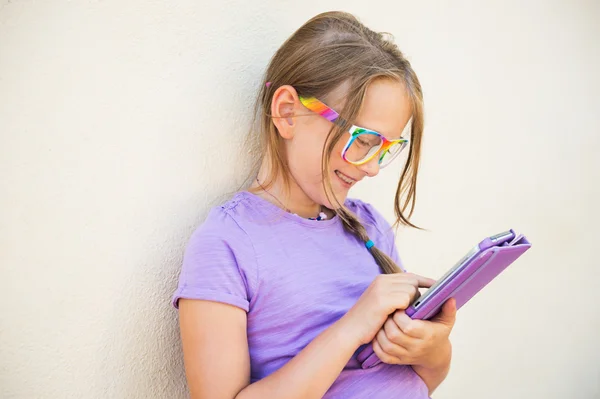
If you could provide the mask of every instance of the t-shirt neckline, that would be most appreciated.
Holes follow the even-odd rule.
[[[253,204],[263,208],[274,215],[280,215],[288,220],[304,225],[317,228],[329,227],[340,222],[340,218],[336,213],[331,219],[319,220],[313,220],[302,217],[296,214],[289,213],[263,198],[246,190],[238,192],[236,195],[245,199]]]

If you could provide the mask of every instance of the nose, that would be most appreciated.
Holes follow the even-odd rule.
[[[361,170],[369,177],[373,177],[376,176],[379,172],[380,168],[379,163],[379,157],[380,156],[376,155],[369,161],[364,164],[356,166]]]

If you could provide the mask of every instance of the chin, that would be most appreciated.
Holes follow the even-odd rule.
[[[337,187],[333,187],[333,193],[338,202],[343,205],[348,196],[348,190],[341,190]],[[335,203],[330,203],[330,201],[328,201],[326,196],[324,194],[324,200],[323,205],[330,209],[337,209],[337,204],[336,206],[335,201],[332,197],[332,201]]]
[[[340,204],[344,204],[344,200],[345,201],[348,195],[349,189],[354,185],[352,184],[350,185],[344,182],[338,177],[333,170],[330,174],[332,193]],[[330,202],[324,192],[322,194],[323,201],[323,205],[330,209],[335,209],[336,207],[333,197]]]

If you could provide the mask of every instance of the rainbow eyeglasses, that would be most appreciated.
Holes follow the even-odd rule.
[[[372,160],[375,156],[379,155],[378,161],[380,168],[387,166],[397,157],[408,144],[408,139],[401,138],[394,140],[389,140],[379,133],[375,131],[354,125],[348,130],[350,137],[342,152],[342,158],[347,162],[356,165],[362,165]],[[300,96],[299,98],[302,104],[310,110],[322,116],[335,124],[342,125],[345,121],[337,112],[319,100],[314,97],[304,97]]]

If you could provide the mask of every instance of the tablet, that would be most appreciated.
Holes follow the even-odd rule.
[[[421,319],[426,320],[435,316],[448,299],[455,298],[457,309],[461,307],[527,250],[532,246],[524,235],[517,235],[512,229],[486,238],[473,248],[407,309],[405,313],[413,319]],[[358,353],[358,359],[363,369],[373,367],[381,362],[373,351],[372,346],[368,345]]]
[[[516,234],[513,229],[487,238],[474,247],[431,287],[405,311],[413,319],[429,319],[435,316],[448,299],[455,298],[457,310],[466,303],[485,286],[532,246],[525,236]]]

